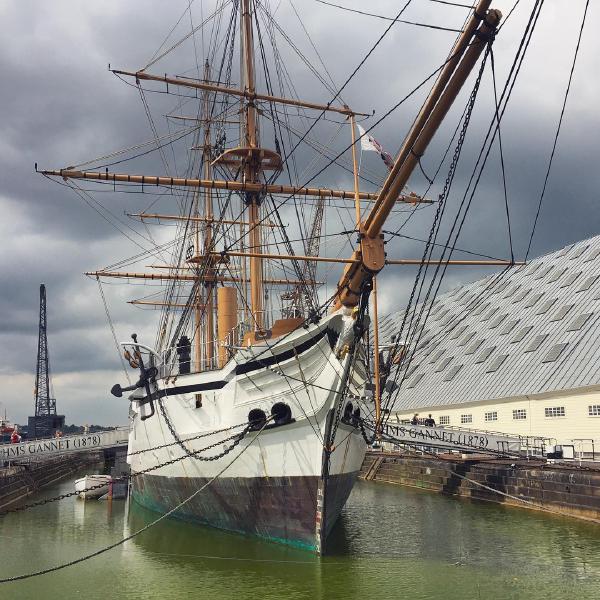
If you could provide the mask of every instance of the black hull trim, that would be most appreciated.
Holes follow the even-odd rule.
[[[327,328],[318,332],[312,337],[296,347],[272,356],[261,359],[255,359],[236,366],[228,375],[225,379],[190,385],[177,386],[170,388],[164,388],[153,393],[148,397],[141,399],[143,403],[169,396],[195,393],[203,391],[218,390],[226,386],[235,376],[247,374],[265,368],[270,367],[299,356],[311,348],[320,341],[323,337],[327,336],[331,347],[335,346],[339,334],[331,329]]]
[[[328,476],[324,495],[326,505],[324,526],[317,529],[317,498],[320,478],[316,476],[298,477],[242,478],[220,478],[178,510],[173,516],[183,520],[211,526],[230,531],[258,536],[262,538],[314,551],[323,551],[324,545],[318,538],[317,530],[321,529],[325,538],[330,533],[352,489],[358,472]],[[152,475],[143,475],[135,478],[132,483],[132,497],[138,503],[148,509],[164,513],[176,506],[208,482],[211,478],[170,478]]]

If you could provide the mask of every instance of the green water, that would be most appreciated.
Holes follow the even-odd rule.
[[[331,538],[331,554],[325,558],[258,540],[168,520],[112,551],[74,567],[22,582],[0,585],[0,598],[36,599],[101,598],[138,598],[151,599],[191,598],[280,599],[385,599],[389,598],[466,600],[481,599],[600,599],[600,528],[572,520],[489,504],[477,504],[395,486],[358,482]],[[0,578],[49,567],[105,546],[152,520],[157,516],[125,501],[104,502],[69,499],[0,519]],[[45,490],[43,496],[72,490],[72,480]]]

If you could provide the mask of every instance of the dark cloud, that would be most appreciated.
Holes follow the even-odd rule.
[[[0,379],[9,416],[21,422],[31,411],[37,333],[38,287],[44,281],[48,288],[50,352],[57,403],[69,422],[126,422],[126,405],[106,393],[114,381],[125,380],[96,282],[81,274],[153,247],[148,231],[122,213],[140,211],[156,199],[155,210],[175,211],[176,198],[107,193],[100,187],[86,203],[69,189],[35,174],[32,165],[50,168],[63,167],[148,140],[152,135],[137,91],[108,73],[107,64],[134,70],[146,64],[181,14],[185,15],[164,48],[189,31],[188,1],[150,4],[146,1],[87,3],[65,0],[48,3],[12,0],[0,7],[5,34],[0,40],[0,102],[4,108],[0,129],[0,238]],[[584,2],[545,7],[502,127],[514,251],[522,259],[528,242],[558,118]],[[533,256],[598,233],[597,203],[600,120],[597,113],[598,81],[591,75],[600,69],[599,40],[586,30],[552,172],[532,248]],[[450,33],[396,24],[341,95],[344,101],[379,118],[443,61],[454,36]],[[323,72],[313,42],[337,86],[341,85],[387,26],[387,22],[345,12],[307,0],[293,3],[312,39],[307,39],[289,0],[271,4],[280,23],[309,62]],[[457,246],[497,257],[510,256],[497,148],[493,150]],[[493,116],[493,96],[489,71],[485,76],[438,241],[446,239],[488,125]],[[160,287],[103,286],[117,335],[121,340],[135,330],[153,343],[158,313],[136,309],[125,301],[157,291]],[[494,43],[499,86],[505,79],[532,3],[521,3]],[[392,153],[396,151],[427,89],[427,85],[378,125],[373,134]],[[315,101],[328,102],[331,98],[286,42],[278,40],[284,64],[300,95]],[[380,275],[383,312],[400,309],[410,293],[414,268],[394,267]],[[466,11],[426,0],[411,3],[403,18],[460,28]],[[468,84],[423,161],[425,172],[432,173],[452,134],[472,84]],[[153,71],[197,76],[192,38],[153,67]],[[162,116],[173,107],[173,96],[147,94],[160,135],[169,131]],[[401,231],[413,237],[426,237],[435,207],[419,211]],[[114,168],[132,172],[166,172],[162,162],[155,153]],[[389,241],[388,254],[395,257],[421,257],[422,243],[399,238]],[[314,184],[352,188],[352,176],[337,167],[315,178]],[[324,227],[329,234],[352,228],[352,218],[333,208],[328,210]],[[449,271],[443,288],[484,275],[489,269],[471,267]],[[186,137],[167,158],[172,169],[184,171],[183,155],[190,144]],[[326,255],[348,254],[338,238],[324,238],[321,251]],[[385,0],[369,5],[369,10],[392,17],[399,9],[398,3]],[[366,153],[362,164],[382,179],[386,171],[377,156]],[[212,2],[193,2],[194,24],[215,9]],[[134,261],[131,271],[170,260],[167,254]],[[212,31],[208,26],[204,37],[196,35],[200,65]],[[314,157],[304,147],[296,153],[299,173]],[[321,142],[329,139],[336,126],[329,123],[314,129]],[[428,182],[418,172],[410,181],[413,190],[423,192]],[[446,163],[429,195],[436,199],[448,169]],[[330,293],[338,273],[320,270]],[[282,217],[285,223],[296,221],[293,207],[284,207]],[[302,177],[310,178],[326,161],[322,159]],[[181,99],[185,111],[195,111],[195,101]],[[506,14],[514,2],[499,1],[498,6]],[[264,142],[271,146],[272,131],[265,125]],[[388,228],[396,229],[405,215],[398,214]],[[344,148],[346,131],[332,146]],[[173,230],[155,234],[162,243]],[[598,9],[592,6],[588,19],[593,22]],[[364,8],[361,3],[348,0],[346,6]],[[292,224],[289,237],[299,237]]]

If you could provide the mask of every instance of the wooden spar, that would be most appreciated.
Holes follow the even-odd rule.
[[[466,40],[464,47],[456,48],[454,60],[458,60],[461,51],[464,55],[462,60],[449,76],[447,84],[443,90],[436,91],[434,95],[438,103],[426,101],[429,112],[421,117],[422,127],[417,131],[409,131],[408,143],[404,143],[400,155],[396,160],[393,168],[385,182],[377,201],[365,222],[365,228],[367,236],[373,239],[379,235],[382,227],[393,206],[392,198],[395,192],[403,189],[412,173],[453,103],[487,43],[490,37],[495,31],[501,17],[501,12],[492,9],[487,15],[477,33],[478,35],[468,47]]]
[[[263,259],[282,260],[294,260],[312,262],[319,262],[349,264],[361,263],[360,258],[350,258],[328,257],[301,255],[285,255],[265,253],[228,251],[226,253],[216,252],[211,253],[213,256],[226,258],[227,256],[242,257],[254,257]],[[423,264],[432,265],[438,265],[443,264],[469,266],[513,266],[527,264],[524,262],[512,262],[508,260],[484,259],[478,260],[464,259],[466,260],[457,259],[448,261],[441,259],[430,259],[423,261],[420,259],[386,259],[384,264],[391,265],[419,265]],[[190,263],[204,262],[206,259],[205,255],[200,257],[193,257],[186,262]]]
[[[169,119],[173,119],[187,121],[195,121],[193,122],[203,123],[207,122],[208,119],[189,116],[171,115],[168,114],[164,116]],[[236,121],[224,120],[219,119],[220,124],[226,123],[224,124],[232,124],[239,125],[239,121],[237,119]]]
[[[351,132],[352,154],[354,189],[355,201],[355,222],[356,228],[358,231],[360,227],[361,217],[360,197],[359,188],[359,176],[356,152],[356,142],[355,123],[355,119],[353,115],[349,116]]]
[[[464,52],[479,24],[482,15],[486,14],[492,0],[480,0],[463,31],[450,53],[447,61],[432,88],[417,117],[408,133],[396,158],[394,165],[385,182],[380,193],[380,197],[385,197],[392,183],[397,176],[399,171],[431,113],[458,64],[461,56]]]
[[[182,303],[166,302],[155,301],[139,300],[133,300],[126,302],[133,305],[143,305],[159,307],[166,307],[185,308],[190,305]],[[204,308],[204,304],[200,307]]]
[[[240,192],[250,192],[264,195],[269,194],[329,198],[349,199],[355,201],[355,191],[329,189],[325,188],[310,188],[271,184],[222,180],[207,180],[192,178],[182,178],[163,176],[135,175],[104,172],[83,171],[68,169],[38,171],[43,175],[61,177],[65,179],[79,179],[105,181],[116,183],[130,183],[151,186],[180,187],[198,187]],[[399,194],[396,201],[401,203],[418,204],[432,204],[431,200],[411,194]],[[378,193],[359,192],[360,200],[377,201]]]
[[[107,271],[96,271],[92,272],[84,272],[86,276],[137,279],[143,279],[160,281],[163,280],[169,280],[188,281],[192,282],[197,281],[198,277],[195,273],[193,275],[166,273],[151,273],[129,272]],[[273,279],[269,278],[264,280],[264,282],[273,285],[287,285],[292,286],[302,284],[307,285],[321,285],[323,282],[311,280],[312,281],[305,281],[281,279]],[[244,282],[243,278],[217,275],[212,278],[213,281],[221,283],[233,283]],[[208,279],[203,276],[203,280]]]
[[[241,221],[210,218],[199,216],[191,216],[171,215],[147,213],[126,213],[127,216],[132,217],[139,218],[142,222],[146,219],[154,220],[177,221],[202,222],[221,225],[242,224],[247,225],[250,223]],[[261,223],[263,227],[274,228],[280,228],[283,226],[270,222]]]
[[[380,371],[379,348],[378,310],[377,291],[377,278],[375,275],[372,280],[373,321],[374,343],[374,370],[375,388],[374,395],[375,417],[375,431],[376,435],[380,433],[379,429],[381,422],[381,380]]]
[[[429,265],[440,265],[447,264],[457,266],[519,266],[527,264],[523,261],[495,260],[491,259],[473,260],[468,259],[464,260],[459,259],[445,260],[432,259],[423,261],[420,259],[385,259],[385,265],[418,265],[422,264]]]
[[[354,112],[350,108],[309,102],[257,93],[253,88],[251,92],[249,88],[240,89],[205,83],[185,78],[174,77],[170,77],[166,75],[155,75],[140,71],[134,72],[115,69],[110,69],[113,74],[133,77],[137,80],[145,80],[162,82],[167,84],[213,92],[234,95],[245,99],[250,103],[254,103],[256,100],[294,106],[322,111],[329,111],[346,115],[367,116],[371,116],[366,113]]]
[[[486,15],[481,25],[468,39],[464,47],[455,49],[455,60],[460,61],[448,78],[443,91],[436,91],[434,95],[437,99],[424,121],[422,128],[417,132],[409,132],[409,136],[415,136],[415,140],[408,149],[404,160],[397,159],[384,185],[385,193],[380,193],[379,197],[361,228],[360,250],[355,250],[352,258],[360,261],[347,266],[338,284],[338,295],[335,308],[342,306],[353,307],[358,304],[364,285],[368,281],[386,265],[382,228],[395,203],[394,194],[403,189],[412,173],[465,82],[490,38],[494,33],[501,18],[501,12],[491,9]]]

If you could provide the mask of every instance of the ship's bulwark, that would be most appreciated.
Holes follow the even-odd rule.
[[[318,476],[232,478],[222,477],[212,482],[209,487],[180,508],[173,516],[180,519],[208,525],[230,531],[258,536],[266,539],[312,550],[317,550],[315,529],[316,523],[317,492],[319,481]],[[208,482],[210,478],[163,477],[146,474],[135,478],[132,489],[133,499],[146,508],[163,513],[171,509],[190,496]],[[328,476],[325,492],[325,537],[331,531],[350,493],[358,475],[358,471]]]

